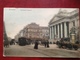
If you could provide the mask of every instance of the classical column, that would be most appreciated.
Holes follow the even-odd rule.
[[[51,40],[53,35],[52,30],[53,30],[51,25]]]
[[[60,38],[60,37],[59,34],[60,36],[59,31],[59,23],[58,25],[58,38]]]
[[[55,39],[56,37],[56,25],[54,26],[55,32]]]
[[[55,40],[55,26],[53,26],[54,38]]]
[[[55,29],[53,25],[53,40],[55,37]]]
[[[51,39],[53,39],[53,25],[51,28]]]
[[[69,34],[70,32],[70,31],[73,26],[73,24],[71,20],[69,23]]]
[[[77,20],[75,20],[75,27],[78,27],[79,25],[79,21]]]
[[[59,23],[59,38],[61,38],[61,25]]]
[[[66,22],[67,28],[67,37],[69,37],[69,22]]]
[[[67,37],[67,26],[65,21],[64,24],[64,37]]]
[[[49,34],[50,36],[50,40],[51,38],[51,26],[49,32],[50,32]]]
[[[63,34],[62,23],[60,24],[61,26],[61,38],[63,38]]]
[[[58,25],[56,25],[56,35],[58,35]]]
[[[54,29],[52,25],[52,39],[54,39]]]

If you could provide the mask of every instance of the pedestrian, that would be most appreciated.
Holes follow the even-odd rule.
[[[47,47],[47,43],[48,42],[44,41],[45,49]]]
[[[46,43],[48,49],[49,47],[49,41],[47,39]]]
[[[34,49],[38,49],[38,40],[35,41]]]

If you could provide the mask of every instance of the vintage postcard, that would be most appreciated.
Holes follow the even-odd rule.
[[[57,57],[66,58],[64,57],[69,58],[80,58],[80,28],[79,24],[80,19],[79,14],[79,9],[77,8],[4,8],[3,14],[4,24],[4,29],[3,36],[4,34],[3,41],[3,55],[6,57]]]

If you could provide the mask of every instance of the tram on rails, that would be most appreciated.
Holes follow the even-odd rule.
[[[31,42],[30,40],[24,37],[20,37],[18,40],[18,44],[21,46],[29,45]]]

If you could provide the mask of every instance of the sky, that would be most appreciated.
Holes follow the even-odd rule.
[[[54,15],[58,13],[60,9],[63,10],[68,10],[66,11],[70,12],[76,9],[72,8],[66,8],[68,9],[64,8],[65,9],[57,8],[4,8],[4,15],[3,13],[4,17],[3,17],[5,24],[6,32],[8,36],[9,37],[14,38],[15,34],[16,36],[18,32],[19,34],[20,29],[21,30],[27,25],[31,23],[35,23],[40,25],[41,26],[48,26],[49,21],[54,17]]]

